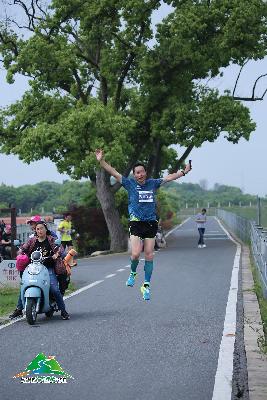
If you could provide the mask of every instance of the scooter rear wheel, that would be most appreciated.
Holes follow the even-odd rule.
[[[33,298],[28,298],[27,300],[26,313],[26,317],[27,321],[30,325],[34,325],[36,321],[37,316],[36,307],[36,300]]]

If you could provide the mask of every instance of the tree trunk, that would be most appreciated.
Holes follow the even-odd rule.
[[[108,227],[111,242],[110,246],[110,250],[114,252],[118,252],[127,250],[127,236],[123,227],[120,221],[119,213],[115,206],[115,200],[110,185],[110,175],[103,169],[97,171],[96,175],[96,179],[97,197],[101,205],[102,210]]]

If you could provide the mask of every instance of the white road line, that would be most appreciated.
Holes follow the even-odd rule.
[[[174,228],[165,235],[165,237],[167,237],[177,229],[179,228],[187,222],[190,218],[189,216],[188,218],[179,225]]]
[[[67,296],[64,296],[64,300],[65,300],[74,296],[81,293],[86,290],[87,290],[105,281],[103,280],[100,280],[96,281],[88,285],[77,290],[73,292]]]
[[[75,291],[68,295],[63,297],[64,300],[66,300],[87,290],[105,281],[103,280],[99,280],[97,281],[96,281]],[[24,315],[24,317],[10,321],[9,323],[5,324],[2,326],[0,326],[0,330],[9,326],[17,322],[25,319],[26,318]],[[113,276],[117,274],[111,274]],[[108,275],[107,277],[109,277]]]
[[[5,328],[17,322],[25,319],[26,318],[24,315],[24,317],[16,319],[11,321],[6,324],[0,326],[0,330]]]
[[[125,271],[125,268],[121,268],[116,271],[119,272]],[[127,266],[126,265],[126,267],[127,267]]]
[[[238,246],[240,246],[240,244],[233,239],[230,234],[222,224],[218,218],[216,217],[214,217],[215,219],[218,223],[222,229],[231,241],[232,241]]]
[[[208,241],[213,240],[229,240],[228,237],[224,236],[226,237],[214,237],[216,238],[211,237],[207,237],[207,239],[204,235],[204,239]]]
[[[232,238],[217,218],[215,218],[230,240],[236,244],[237,248],[234,260],[230,287],[226,309],[225,321],[224,322],[224,328],[220,348],[217,368],[212,400],[231,400],[232,391],[233,364],[235,339],[236,331],[236,309],[237,299],[238,277],[241,252],[241,245]]]
[[[217,234],[213,233],[205,233],[205,237],[209,237],[210,236],[214,237],[221,236],[225,236],[225,233],[221,232],[222,233],[215,233]],[[226,236],[228,237],[227,234]]]
[[[116,276],[116,274],[108,274],[110,275],[106,275],[105,278],[105,279],[110,278]]]

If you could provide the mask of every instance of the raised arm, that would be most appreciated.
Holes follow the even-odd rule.
[[[186,166],[184,170],[179,170],[175,173],[170,174],[163,178],[163,182],[167,182],[178,179],[179,178],[186,175],[192,168],[191,165],[190,161]]]
[[[96,158],[99,162],[101,167],[103,168],[118,181],[121,182],[122,178],[122,175],[119,173],[110,165],[104,160],[104,153],[102,149],[97,149],[95,152]]]

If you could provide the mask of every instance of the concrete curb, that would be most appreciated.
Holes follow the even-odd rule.
[[[264,339],[263,326],[257,297],[254,291],[254,280],[252,275],[250,257],[250,248],[242,242],[230,229],[222,220],[220,220],[235,241],[237,241],[242,246],[241,251],[242,292],[243,298],[244,322],[244,342],[247,364],[248,383],[249,395],[249,400],[267,400],[267,385],[266,381],[267,373],[267,356],[261,351],[260,346],[261,341]]]
[[[241,263],[242,273],[242,283],[244,312],[244,341],[247,361],[248,383],[250,400],[267,400],[267,386],[266,382],[267,372],[267,356],[260,351],[260,344],[264,337],[262,321],[257,297],[253,290],[254,286],[254,282],[251,270],[250,253],[249,247],[243,244],[242,247],[242,259]]]

